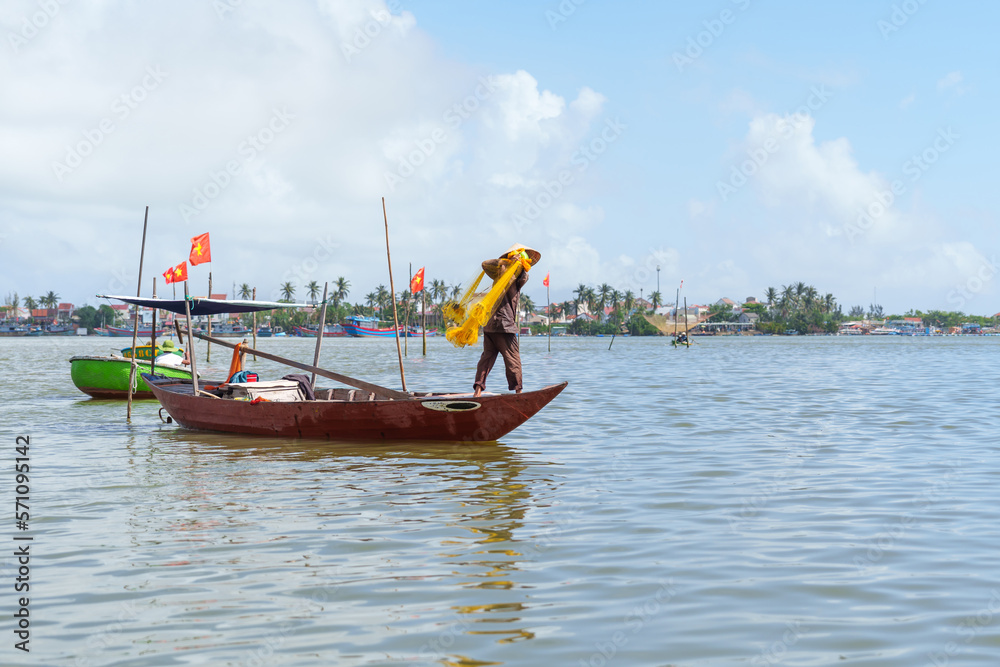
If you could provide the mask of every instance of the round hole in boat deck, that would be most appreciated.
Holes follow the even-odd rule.
[[[471,401],[422,401],[421,404],[424,407],[432,410],[448,412],[460,412],[477,410],[482,404]]]

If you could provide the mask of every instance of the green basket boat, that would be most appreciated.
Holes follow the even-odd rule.
[[[71,376],[75,386],[83,392],[95,398],[108,399],[127,399],[131,360],[126,358],[118,357],[77,356],[71,358]],[[133,392],[133,399],[151,399],[155,396],[141,377],[140,373],[151,373],[150,362],[136,360],[136,382]],[[158,360],[155,369],[156,375],[188,379],[192,378],[191,371],[164,364]]]

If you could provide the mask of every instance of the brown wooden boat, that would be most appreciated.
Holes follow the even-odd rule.
[[[220,398],[221,391],[210,392],[202,391],[195,397],[192,381],[158,377],[143,374],[143,378],[171,417],[182,426],[192,429],[297,438],[364,441],[398,440],[445,441],[495,441],[524,423],[551,401],[567,386],[566,382],[541,389],[514,394],[483,395],[475,399],[471,394],[414,394],[404,399],[387,399],[366,391],[343,389],[316,389],[316,400],[252,403],[248,401]]]

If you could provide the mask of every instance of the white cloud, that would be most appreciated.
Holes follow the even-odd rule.
[[[962,85],[964,78],[960,71],[954,71],[949,73],[937,82],[937,88],[939,92],[945,92],[952,91],[957,95],[962,95],[969,91],[967,86]]]
[[[465,277],[481,260],[515,241],[535,243],[566,276],[580,281],[602,260],[585,235],[604,221],[604,210],[588,202],[601,165],[580,171],[573,154],[602,128],[605,96],[584,86],[569,100],[549,90],[526,71],[491,73],[443,58],[410,11],[392,15],[382,0],[321,1],[315,5],[242,2],[220,16],[209,3],[189,1],[167,6],[110,1],[61,5],[61,14],[16,53],[0,54],[0,152],[17,158],[0,161],[0,210],[6,246],[30,247],[40,229],[51,237],[42,267],[31,252],[13,256],[0,267],[0,282],[28,292],[61,282],[66,297],[79,302],[106,288],[114,268],[137,253],[143,206],[149,203],[152,246],[147,249],[147,264],[155,274],[185,257],[190,235],[212,232],[215,280],[256,283],[264,293],[280,282],[330,279],[346,274],[360,293],[384,280],[380,196],[387,196],[394,256],[428,265],[428,272],[451,282]],[[518,228],[510,222],[526,203],[555,187],[560,189],[528,227]],[[15,18],[38,7],[26,0],[4,14]],[[272,123],[276,110],[290,119],[279,132]],[[186,223],[182,205],[198,211]],[[571,173],[571,183],[559,184],[560,173]]]
[[[748,257],[732,265],[715,263],[705,275],[713,277],[720,293],[726,291],[726,275],[734,285],[743,284],[740,272],[750,266],[749,275],[760,276],[762,267],[767,267],[768,281],[806,280],[822,291],[848,294],[863,291],[864,285],[878,285],[880,289],[917,290],[927,295],[928,303],[939,307],[952,285],[967,280],[983,263],[983,253],[969,243],[950,238],[948,227],[906,197],[915,186],[899,168],[888,173],[861,169],[847,137],[817,143],[813,135],[814,119],[766,114],[754,117],[740,150],[744,153],[772,140],[777,147],[748,182],[765,208],[770,234],[747,243]],[[990,283],[981,290],[984,294],[998,291]],[[902,192],[893,195],[893,182]]]
[[[916,98],[915,93],[911,93],[911,94],[902,99],[899,103],[899,108],[904,111],[914,103]]]

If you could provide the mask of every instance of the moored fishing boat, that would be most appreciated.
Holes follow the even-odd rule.
[[[345,327],[339,324],[331,324],[325,326],[323,336],[326,337],[344,337],[349,335]],[[318,330],[300,326],[295,326],[294,330],[297,335],[305,337],[316,337]]]
[[[95,398],[108,399],[127,399],[131,364],[131,358],[112,356],[75,356],[70,359],[72,380],[75,386],[83,392]],[[191,371],[182,366],[182,357],[169,352],[158,357],[155,362],[155,375],[178,379],[191,379]],[[142,399],[155,398],[149,387],[139,374],[148,374],[153,370],[150,361],[136,359],[136,382],[133,393],[134,398]]]
[[[250,337],[253,333],[251,328],[242,325],[237,323],[225,323],[212,326],[211,335],[216,337],[225,338],[239,338]],[[200,331],[204,332],[207,330],[203,329]]]
[[[133,337],[134,333],[134,328],[124,328],[111,326],[95,328],[94,330],[97,335],[115,337]],[[152,328],[140,328],[138,332],[138,337],[148,338],[153,335]],[[167,333],[167,329],[157,329],[155,336],[159,338],[163,336]]]
[[[182,426],[193,429],[281,437],[363,441],[401,440],[490,442],[497,440],[527,421],[558,395],[567,386],[565,382],[538,390],[512,394],[483,395],[474,399],[471,394],[413,394],[401,399],[378,397],[374,392],[346,389],[316,389],[316,400],[272,401],[250,402],[243,393],[242,400],[225,399],[227,385],[195,397],[192,382],[143,376],[153,393],[173,419]],[[294,392],[295,382],[289,381],[288,389]],[[246,384],[228,387],[246,390]]]
[[[348,335],[355,337],[395,337],[396,333],[396,329],[392,326],[386,327],[380,327],[380,319],[372,317],[350,316],[346,320],[343,326]]]

